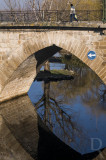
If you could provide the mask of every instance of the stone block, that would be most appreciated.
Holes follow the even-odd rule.
[[[106,61],[105,61],[101,64],[104,66],[106,66]]]
[[[106,62],[106,56],[104,57],[103,58],[104,62]]]
[[[12,40],[19,40],[19,32],[13,31],[6,33],[9,35],[9,39]]]
[[[98,45],[102,46],[106,46],[106,41],[103,41],[98,43],[100,44]]]
[[[98,57],[94,60],[93,60],[92,64],[89,66],[95,71],[98,67],[98,66],[102,64],[102,59],[99,57]]]
[[[106,74],[106,67],[105,67],[99,72],[99,76],[100,74],[102,76],[105,72]]]
[[[0,43],[0,48],[8,48],[9,47],[9,43]]]
[[[0,61],[2,61],[2,55],[0,55]]]
[[[99,42],[93,42],[94,45],[98,46],[99,44]]]
[[[106,37],[104,37],[104,41],[106,41]]]
[[[105,70],[100,76],[101,79],[104,79],[106,76],[106,67]]]
[[[89,53],[89,48],[85,47],[83,51],[81,57],[80,55],[80,59],[83,61],[87,56],[88,51]]]
[[[106,49],[102,49],[102,53],[104,54],[101,55],[105,55],[106,53]]]
[[[80,58],[81,57],[83,52],[85,48],[85,45],[83,44],[78,47],[78,51],[76,50],[77,53],[75,53],[76,56]]]
[[[29,38],[27,34],[27,33],[28,32],[19,34],[19,40],[25,40]]]
[[[98,47],[100,48],[98,49],[106,49],[106,48],[105,44],[103,47],[102,45]]]
[[[99,76],[99,72],[101,72],[104,67],[103,64],[99,64],[97,68],[96,67],[95,71]]]
[[[3,87],[0,83],[0,94],[1,94]]]
[[[26,41],[23,45],[23,52],[27,55],[31,55],[31,52],[29,48],[29,43],[27,42]]]

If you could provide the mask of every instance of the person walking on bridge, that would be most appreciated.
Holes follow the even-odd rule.
[[[70,22],[72,22],[73,17],[75,21],[76,20],[78,23],[78,20],[76,16],[75,8],[74,8],[73,4],[71,4],[70,17]]]

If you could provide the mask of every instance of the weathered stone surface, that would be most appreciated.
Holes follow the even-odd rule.
[[[34,110],[34,108],[28,96],[26,95],[7,102],[0,105],[0,160],[24,160],[33,160],[33,157],[36,157],[37,153],[38,143],[39,138],[38,127],[38,123],[37,114]]]
[[[23,64],[19,66],[17,70],[16,70],[8,81],[6,86],[5,86],[3,91],[1,95],[0,96],[0,102],[11,99],[11,98],[19,96],[24,94],[27,93],[36,75],[36,61],[34,56],[30,56],[32,57],[28,57],[30,58],[26,60]],[[2,89],[2,86],[1,87]]]
[[[0,40],[1,45],[0,43],[1,48],[0,53],[4,53],[0,55],[0,72],[2,72],[2,77],[0,74],[0,85],[4,87],[6,83],[18,66],[20,66],[22,62],[28,58],[29,56],[38,51],[49,46],[53,45],[53,44],[62,48],[68,51],[76,56],[86,64],[95,72],[100,76],[99,74],[102,68],[98,67],[102,64],[98,62],[98,58],[91,62],[87,57],[87,53],[91,50],[96,51],[97,55],[101,60],[103,64],[105,60],[104,54],[105,54],[106,47],[105,45],[106,39],[105,35],[101,35],[100,33],[92,31],[87,31],[85,30],[81,31],[77,30],[63,31],[58,31],[38,32],[29,30],[25,30],[28,32],[24,32],[23,30],[19,30],[15,32],[15,30],[10,30],[12,31],[8,31],[0,32],[0,39],[3,39],[3,41]],[[8,46],[5,42],[5,36],[8,41]],[[98,71],[95,64],[99,64],[96,66],[100,69]],[[7,47],[7,51],[6,49],[5,47]],[[13,64],[13,69],[12,67]],[[104,80],[104,75],[103,78]]]
[[[48,22],[50,21],[46,22],[42,21],[42,22],[29,23],[25,24],[24,22],[19,23],[13,22],[15,23],[11,22],[2,22],[1,21],[0,26],[63,26],[61,27],[66,26],[70,27],[68,26],[76,27],[94,27],[99,28],[97,27],[106,28],[106,24],[105,24],[101,21],[90,21],[92,22],[84,21],[80,21],[79,23],[75,22],[72,23],[68,22],[67,22],[64,24],[60,22]]]

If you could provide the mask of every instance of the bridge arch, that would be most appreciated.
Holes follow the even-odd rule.
[[[0,67],[0,90],[1,92],[3,88],[6,83],[6,82],[21,63],[25,60],[31,55],[40,50],[49,46],[55,45],[59,47],[64,49],[73,54],[77,57],[87,65],[101,78],[104,83],[106,83],[106,78],[105,76],[106,72],[106,67],[101,64],[103,64],[103,60],[99,53],[97,49],[97,55],[96,59],[92,61],[88,59],[87,54],[90,50],[94,50],[94,48],[96,52],[96,48],[91,47],[89,48],[83,41],[78,39],[74,37],[70,34],[70,35],[64,32],[56,31],[52,31],[48,32],[45,32],[37,33],[31,39],[27,39],[19,48],[12,52],[8,59],[3,62]]]

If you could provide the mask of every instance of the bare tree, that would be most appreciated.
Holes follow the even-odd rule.
[[[72,120],[73,118],[73,114],[72,116],[67,114],[68,113],[64,111],[64,107],[62,107],[62,105],[61,101],[57,101],[50,93],[51,89],[50,90],[51,82],[49,81],[45,81],[44,84],[44,93],[40,99],[39,99],[37,103],[35,103],[35,107],[37,111],[44,123],[48,126],[51,131],[58,135],[60,139],[64,141],[68,144],[73,143],[76,149],[79,149],[79,143],[77,142],[75,137],[77,136],[79,138],[80,142],[80,146],[83,145],[81,146],[85,145],[83,139],[85,136],[87,140],[87,138],[85,132],[83,132],[82,128],[77,125],[77,123]]]
[[[21,9],[21,7],[20,0],[4,0],[5,4],[5,8],[10,11],[22,10]]]
[[[44,6],[42,6],[44,10],[56,10],[54,9],[61,10],[66,10],[70,8],[70,4],[74,2],[75,6],[77,6],[80,2],[82,0],[63,0],[65,1],[61,0],[44,0],[43,5]]]
[[[43,2],[39,0],[26,0],[25,5],[25,9],[31,10],[35,11],[34,10],[38,11],[36,10],[41,10],[42,8],[42,6]]]
[[[8,17],[9,15],[9,19],[12,21],[19,22],[17,21],[21,22],[20,21],[22,22],[29,21],[33,22],[31,21],[36,21],[37,19],[37,21],[42,18],[42,13],[40,11],[42,7],[42,1],[38,0],[26,0],[23,4],[22,6],[21,0],[4,0],[5,4],[5,5],[6,10],[10,11],[10,14],[6,16]],[[25,14],[26,12],[27,10],[27,14]]]
[[[11,21],[17,21],[17,18],[15,14],[13,14],[13,11],[19,10],[20,9],[20,5],[19,0],[4,0],[5,4],[5,9],[11,12],[9,14],[8,12],[7,18]]]
[[[41,12],[42,8],[43,1],[39,0],[26,0],[26,2],[24,6],[24,10],[28,12],[29,14],[29,19],[32,21],[42,21],[43,16],[43,12],[42,11]]]

